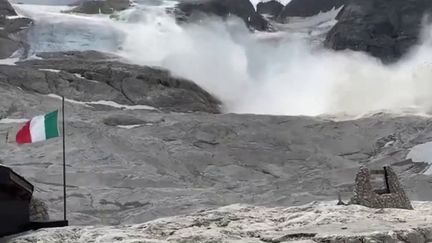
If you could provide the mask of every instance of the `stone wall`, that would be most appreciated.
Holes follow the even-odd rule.
[[[391,167],[384,167],[385,175],[385,181],[387,181],[387,192],[382,194],[377,192],[372,188],[370,172],[368,168],[362,167],[359,171],[356,176],[355,183],[354,195],[351,199],[350,204],[355,204],[362,205],[367,207],[376,208],[390,208],[413,209],[409,199],[400,184],[398,178],[396,174]]]

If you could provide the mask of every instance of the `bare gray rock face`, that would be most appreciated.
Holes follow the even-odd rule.
[[[30,19],[21,17],[17,17],[17,14],[11,5],[7,0],[1,0],[0,3],[0,58],[5,58],[9,57],[17,51],[22,49],[24,52],[27,47],[24,41],[25,30],[33,23]]]
[[[10,4],[8,0],[1,0],[0,3],[0,15],[5,16],[15,16],[17,15],[11,4]]]
[[[356,176],[354,195],[351,199],[350,204],[357,204],[369,207],[376,208],[390,208],[413,209],[409,199],[406,195],[404,191],[399,182],[398,178],[396,174],[391,167],[387,166],[388,167],[384,167],[383,173],[385,185],[386,189],[381,189],[373,190],[371,183],[370,172],[366,167],[362,167],[359,171]]]
[[[144,67],[122,63],[115,57],[91,51],[82,53],[75,52],[59,53],[50,53],[38,54],[44,60],[33,60],[22,62],[17,66],[0,66],[0,82],[7,83],[24,89],[42,94],[55,94],[79,101],[111,101],[127,105],[146,105],[167,111],[190,112],[200,111],[214,113],[219,113],[219,106],[220,102],[193,82],[188,80],[172,76],[168,71],[156,68]]]
[[[274,0],[270,0],[272,1],[263,2],[259,2],[256,7],[257,9],[257,13],[270,16],[272,19],[276,19],[282,11],[284,7],[284,5],[280,3],[281,2]]]
[[[428,14],[432,12],[432,5],[430,1],[426,0],[419,0],[405,1],[399,0],[395,1],[365,0],[349,0],[338,16],[339,21],[328,34],[325,42],[326,46],[336,50],[341,50],[348,49],[356,51],[363,51],[381,59],[383,62],[394,62],[407,53],[412,46],[418,43],[420,32],[424,18]]]
[[[139,223],[156,218],[192,212],[205,208],[210,208],[236,203],[273,206],[300,205],[315,200],[334,200],[339,191],[344,199],[351,197],[354,187],[354,177],[360,165],[377,166],[384,164],[392,165],[399,176],[408,196],[413,200],[432,200],[432,188],[429,176],[420,173],[430,165],[419,163],[398,163],[404,159],[410,148],[417,144],[427,142],[432,133],[431,119],[423,117],[379,115],[357,120],[337,122],[321,118],[198,113],[169,113],[147,110],[108,109],[98,106],[66,102],[66,143],[68,193],[68,214],[72,224],[110,224]],[[61,139],[55,139],[42,143],[18,146],[11,141],[4,143],[5,138],[0,136],[0,160],[28,179],[39,189],[35,196],[44,200],[48,206],[51,220],[62,218],[62,186]],[[27,118],[58,109],[61,100],[45,96],[26,88],[19,89],[13,84],[0,82],[0,111],[8,118]],[[9,131],[11,140],[21,124],[17,123],[0,124],[0,133]],[[391,147],[382,144],[383,138],[394,137]]]
[[[266,31],[271,29],[270,23],[265,20],[260,14],[255,11],[254,7],[249,0],[209,0],[207,1],[182,1],[177,5],[175,13],[176,13],[178,19],[183,21],[191,19],[198,18],[197,15],[202,14],[207,14],[214,15],[225,18],[231,15],[231,14],[237,16],[243,20],[247,26],[253,29],[262,31]]]

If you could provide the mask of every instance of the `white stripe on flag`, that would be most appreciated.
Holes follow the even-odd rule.
[[[39,116],[37,116],[32,119],[30,123],[30,131],[32,143],[35,142],[42,141],[46,140],[45,129],[45,116],[43,115]]]

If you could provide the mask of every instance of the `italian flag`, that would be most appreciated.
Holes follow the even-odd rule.
[[[51,138],[59,137],[60,135],[58,127],[58,110],[55,111],[44,115],[34,117],[29,121],[28,121],[22,129],[17,132],[16,137],[16,142],[19,144],[33,143],[35,142],[44,141]]]

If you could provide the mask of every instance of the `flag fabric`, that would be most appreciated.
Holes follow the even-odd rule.
[[[32,118],[31,120],[27,122],[23,128],[20,129],[16,135],[16,142],[19,144],[33,143],[35,142],[44,141],[51,138],[59,137],[60,135],[58,127],[58,110],[57,110],[50,113]]]

